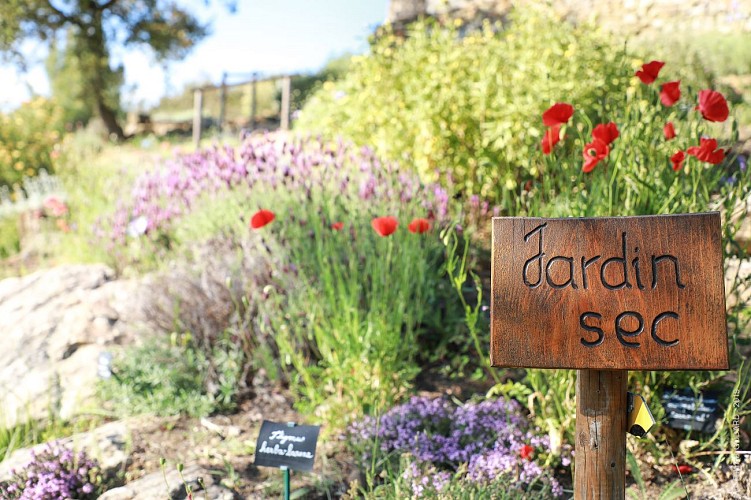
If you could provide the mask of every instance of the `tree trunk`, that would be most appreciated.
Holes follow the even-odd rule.
[[[106,128],[109,135],[115,137],[119,142],[125,139],[124,131],[117,121],[115,111],[108,106],[102,93],[98,93],[96,96],[96,109]]]
[[[87,84],[97,112],[107,130],[108,134],[120,141],[125,139],[125,135],[117,120],[115,109],[107,101],[107,86],[113,83],[112,72],[109,63],[109,54],[103,29],[102,12],[95,3],[87,2],[84,5],[90,20],[78,34],[81,42],[79,46],[85,48],[86,54],[80,54],[82,75]]]

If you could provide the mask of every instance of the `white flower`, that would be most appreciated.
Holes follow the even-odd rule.
[[[144,216],[139,216],[131,221],[128,225],[127,230],[127,234],[132,237],[138,237],[145,234],[148,224],[148,219]]]

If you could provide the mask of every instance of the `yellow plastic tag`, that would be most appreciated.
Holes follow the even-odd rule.
[[[656,422],[649,409],[644,398],[640,395],[629,392],[628,395],[628,432],[638,437],[643,437],[649,432]]]

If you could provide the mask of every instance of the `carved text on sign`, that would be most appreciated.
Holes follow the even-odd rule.
[[[522,270],[522,277],[524,284],[530,288],[536,288],[546,282],[548,286],[557,289],[565,288],[569,286],[574,289],[579,289],[576,279],[577,272],[579,272],[581,287],[586,290],[590,285],[592,272],[587,271],[590,266],[595,267],[595,278],[599,275],[599,282],[605,289],[614,290],[633,287],[630,276],[627,253],[627,232],[621,232],[622,246],[622,255],[611,257],[602,262],[598,274],[595,264],[604,256],[600,255],[576,257],[572,256],[553,255],[545,264],[546,251],[544,253],[544,233],[547,223],[542,223],[524,236],[524,241],[528,242],[533,236],[537,235],[537,254],[526,260]],[[686,288],[681,279],[680,266],[676,256],[668,254],[656,255],[652,254],[650,258],[651,266],[651,290],[657,287],[660,268],[659,264],[664,262],[673,264],[675,284],[678,288]],[[639,246],[633,249],[633,258],[630,262],[637,287],[641,290],[645,289],[640,263]],[[567,279],[561,283],[556,283],[551,277],[551,268],[558,262],[563,263],[563,268],[568,270]],[[621,282],[611,283],[606,277],[607,267],[613,264],[622,269]],[[537,271],[536,281],[532,282],[529,278],[530,267],[536,267]]]
[[[493,273],[491,357],[495,366],[514,366],[627,369],[689,369],[694,362],[697,369],[720,368],[727,363],[719,213],[669,216],[624,217],[577,219],[493,218]]]

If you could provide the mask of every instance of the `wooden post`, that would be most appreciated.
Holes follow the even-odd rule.
[[[537,218],[493,217],[493,242],[491,316],[491,360],[492,366],[559,369],[577,369],[574,498],[578,499],[625,499],[625,468],[628,401],[626,387],[629,370],[727,370],[729,365],[722,254],[721,214],[716,213],[592,218]]]
[[[282,79],[280,119],[280,128],[283,130],[289,130],[290,105],[291,83],[291,76],[284,76]]]
[[[256,126],[257,98],[257,85],[258,73],[254,72],[252,75],[251,86],[251,99],[250,122],[250,129],[251,131],[255,130]]]
[[[227,80],[227,73],[223,72],[221,85],[220,90],[220,106],[218,124],[220,133],[224,133],[224,124],[226,117],[227,86],[226,84]]]
[[[604,499],[625,499],[625,471],[627,420],[627,384],[628,372],[624,370],[577,370],[576,405],[576,427],[574,497],[577,500]]]
[[[193,142],[195,147],[198,148],[200,144],[202,130],[202,119],[203,97],[203,89],[198,88],[194,90],[194,105],[193,128]]]

